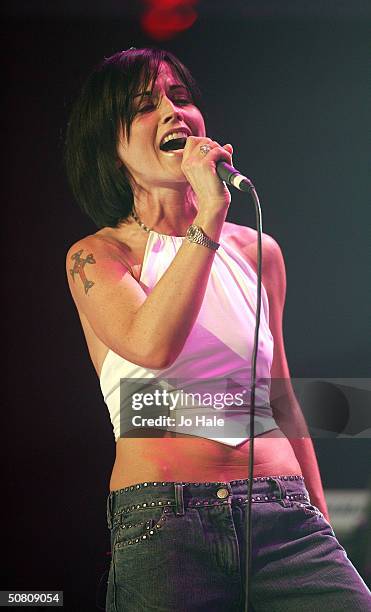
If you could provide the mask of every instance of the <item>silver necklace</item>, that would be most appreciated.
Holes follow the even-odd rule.
[[[148,227],[141,221],[134,208],[132,209],[131,215],[134,220],[142,229],[148,233],[152,231],[153,231],[158,234],[164,236],[169,236],[169,234],[164,234],[152,229]],[[184,238],[184,236],[175,236],[180,238]]]
[[[153,231],[145,225],[140,219],[137,214],[135,210],[133,208],[131,215],[136,222],[144,231],[148,232]]]

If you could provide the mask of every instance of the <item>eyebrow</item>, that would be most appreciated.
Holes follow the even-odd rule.
[[[173,84],[175,85],[170,85],[169,88],[170,91],[174,91],[176,89],[184,89],[188,91],[188,89],[185,85],[179,84]],[[146,91],[137,94],[133,96],[133,99],[140,96],[151,96],[153,92],[151,91]]]

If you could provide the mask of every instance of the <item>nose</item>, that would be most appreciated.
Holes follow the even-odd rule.
[[[183,109],[165,95],[164,95],[161,101],[162,121],[164,124],[170,121],[175,118],[179,120],[183,120]]]

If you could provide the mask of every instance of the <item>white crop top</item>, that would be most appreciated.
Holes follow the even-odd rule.
[[[181,352],[171,366],[160,370],[150,369],[137,365],[108,350],[100,375],[100,386],[110,414],[115,440],[125,436],[125,432],[148,424],[142,418],[151,416],[156,419],[155,428],[210,439],[231,446],[237,446],[249,438],[249,411],[251,380],[251,359],[254,341],[257,275],[250,265],[221,238],[219,248],[215,254],[203,302],[198,316]],[[273,355],[273,338],[269,328],[269,306],[266,290],[262,284],[262,302],[256,372],[255,410],[254,431],[256,435],[278,428],[270,407],[270,373]],[[139,283],[148,295],[171,263],[185,238],[160,234],[152,230],[149,233]],[[165,404],[173,406],[159,410],[153,406],[133,409],[131,380],[140,397],[155,383],[168,394]],[[214,401],[216,396],[222,390],[225,395],[218,395],[219,403]],[[205,384],[205,379],[213,382]]]

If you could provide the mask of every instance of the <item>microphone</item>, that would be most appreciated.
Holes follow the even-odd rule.
[[[246,177],[233,167],[224,161],[220,160],[221,161],[216,162],[216,167],[217,173],[220,179],[224,181],[228,184],[240,190],[245,192],[249,192],[254,189],[255,189],[253,184],[250,179]],[[181,139],[173,141],[173,145],[172,150],[180,149],[184,147],[184,144]]]
[[[221,160],[216,163],[216,167],[217,173],[220,179],[224,181],[228,184],[242,191],[250,192],[254,187],[253,183],[232,166],[225,162]]]

